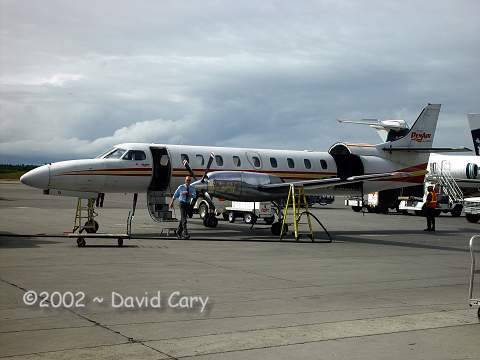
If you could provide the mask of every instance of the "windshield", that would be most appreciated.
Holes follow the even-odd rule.
[[[126,150],[118,148],[104,157],[106,159],[120,159],[126,151]]]
[[[99,155],[98,155],[94,158],[102,158],[106,156],[108,154],[115,150],[115,148],[110,148],[110,149],[104,152]]]

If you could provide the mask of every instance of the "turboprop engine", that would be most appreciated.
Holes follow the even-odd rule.
[[[239,201],[258,201],[258,199],[267,200],[273,200],[285,197],[284,189],[277,193],[265,193],[257,188],[262,185],[283,183],[279,177],[266,174],[247,172],[223,171],[216,171],[207,174],[206,178],[202,181],[198,181],[194,184],[197,190],[207,192],[211,196],[223,198],[228,200]]]

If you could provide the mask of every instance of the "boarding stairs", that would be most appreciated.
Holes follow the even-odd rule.
[[[443,162],[439,171],[435,168],[431,168],[426,180],[429,182],[433,182],[441,186],[444,193],[449,197],[452,202],[463,204],[464,200],[464,196],[462,191],[453,177],[451,176],[449,162]]]

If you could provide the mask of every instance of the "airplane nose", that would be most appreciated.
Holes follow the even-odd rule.
[[[22,176],[21,175],[20,181],[24,184],[33,187],[41,189],[47,189],[49,185],[50,181],[50,174],[49,165],[43,165],[28,172]]]

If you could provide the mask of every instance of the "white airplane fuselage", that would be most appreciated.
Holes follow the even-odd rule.
[[[422,183],[427,163],[421,159],[413,166],[411,161],[404,164],[393,156],[389,158],[372,145],[347,145],[355,150],[360,163],[344,164],[328,152],[259,149],[134,143],[115,145],[118,152],[115,156],[122,154],[118,158],[112,157],[111,152],[93,159],[63,161],[45,165],[31,171],[22,177],[21,181],[28,185],[46,190],[93,193],[131,193],[146,192],[150,190],[161,191],[172,194],[188,173],[182,162],[186,157],[196,177],[201,177],[204,173],[207,161],[212,152],[216,156],[209,171],[238,171],[267,174],[277,176],[285,181],[318,179],[339,176],[339,171],[343,172],[351,170],[353,175],[360,171],[364,174],[400,171],[416,172],[418,176],[405,179],[365,182],[363,192],[369,192],[414,185]],[[337,187],[329,189],[309,189],[308,194],[327,193],[337,194],[361,192],[358,187]],[[137,156],[131,160],[124,157],[130,151],[134,151]],[[358,165],[363,169],[354,169]]]

